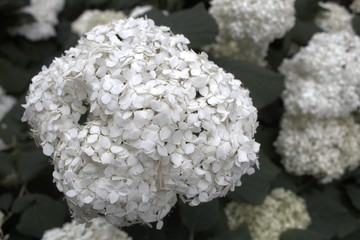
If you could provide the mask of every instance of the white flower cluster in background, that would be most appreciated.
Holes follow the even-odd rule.
[[[55,169],[53,176],[59,190],[64,192],[75,217],[85,220],[101,215],[114,225],[121,226],[139,222],[144,223],[158,221],[157,227],[161,228],[163,218],[177,201],[177,194],[184,201],[194,206],[224,195],[241,184],[241,175],[252,174],[258,166],[257,154],[260,146],[254,139],[257,124],[257,112],[247,90],[242,87],[242,83],[210,61],[205,53],[198,54],[188,48],[189,40],[182,35],[173,35],[168,27],[157,27],[152,20],[130,18],[98,26],[81,38],[78,45],[72,48],[33,78],[26,101],[23,120],[29,122],[32,127],[34,136],[41,144],[44,154],[52,156]],[[87,115],[86,122],[78,121]]]
[[[72,30],[79,35],[81,35],[89,31],[94,27],[98,25],[106,24],[113,20],[117,20],[127,18],[126,14],[121,11],[107,10],[103,10],[94,9],[90,10],[87,10],[82,13],[71,25]]]
[[[315,117],[303,116],[293,116],[285,115],[282,121],[282,129],[276,143],[277,149],[283,156],[287,160],[283,161],[284,166],[287,171],[296,175],[301,175],[308,174],[316,177],[323,183],[329,182],[335,179],[339,179],[344,173],[346,169],[355,169],[360,163],[360,127],[351,117],[347,118],[338,118],[320,119]]]
[[[219,27],[219,34],[217,38],[217,44],[213,47],[214,55],[224,56],[228,53],[233,57],[235,56],[229,51],[223,51],[223,45],[230,45],[229,48],[233,48],[234,44],[239,49],[237,59],[249,60],[260,64],[264,64],[264,60],[270,43],[276,39],[284,36],[286,32],[294,26],[295,22],[295,15],[294,0],[279,0],[261,1],[245,0],[241,1],[233,0],[211,0],[209,12],[215,19]],[[252,49],[256,49],[254,54]]]
[[[355,13],[360,13],[360,0],[353,0],[353,1],[350,6],[350,9]]]
[[[86,226],[86,224],[79,224],[74,220],[70,223],[64,224],[62,228],[57,228],[48,230],[43,234],[42,240],[131,240],[132,238],[125,232],[107,222],[103,217],[99,217],[93,219],[90,226]]]
[[[310,225],[311,221],[304,199],[290,191],[282,188],[276,188],[267,196],[262,204],[257,206],[243,203],[232,202],[227,205],[224,210],[228,220],[228,225],[231,230],[235,230],[243,224],[247,224],[251,236],[253,240],[279,240],[282,233],[290,229],[306,229]]]
[[[320,11],[315,18],[315,24],[320,28],[326,32],[348,31],[352,33],[354,33],[354,29],[353,31],[351,20],[352,22],[352,14],[350,14],[346,8],[336,3],[332,2],[319,2],[319,6],[324,9]]]
[[[81,35],[91,30],[94,26],[106,24],[114,20],[124,19],[128,17],[124,12],[120,11],[108,10],[103,10],[94,9],[90,10],[87,10],[82,13],[71,25],[72,30],[79,35]],[[135,18],[140,16],[150,11],[153,7],[150,5],[145,5],[143,6],[137,6],[130,12],[129,17]]]
[[[342,176],[346,170],[351,170],[360,165],[360,152],[359,125],[355,122],[352,114],[360,108],[360,93],[359,89],[360,77],[359,59],[360,49],[360,38],[346,30],[340,32],[315,34],[306,47],[302,48],[292,59],[284,60],[279,69],[285,76],[285,90],[283,94],[283,99],[286,112],[281,124],[281,130],[275,145],[282,158],[282,162],[288,172],[298,175],[312,175],[322,183],[327,183]]]
[[[0,85],[0,123],[5,116],[12,108],[15,104],[16,103],[16,99],[14,97],[7,95],[6,94],[3,88]],[[0,151],[5,149],[6,147],[6,145],[2,139],[0,137]],[[0,129],[8,126],[0,125]]]
[[[346,31],[332,33],[321,33],[315,34],[306,47],[302,48],[293,58],[284,60],[284,61],[278,70],[286,76],[285,87],[283,98],[286,109],[289,113],[298,115],[307,114],[315,115],[319,117],[334,117],[347,116],[354,111],[360,106],[359,85],[360,81],[360,60],[359,56],[360,52],[360,38],[357,36]]]
[[[11,34],[23,36],[30,40],[34,41],[45,40],[50,38],[56,36],[55,26],[58,22],[57,14],[63,9],[65,4],[65,0],[31,0],[29,5],[20,10],[25,13],[31,14],[36,21],[31,23],[22,25],[18,27],[10,29],[8,30]]]

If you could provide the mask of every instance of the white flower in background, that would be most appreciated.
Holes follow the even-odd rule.
[[[253,48],[260,53],[254,62],[262,62],[266,55],[269,44],[276,39],[284,36],[286,32],[292,28],[295,23],[295,15],[294,0],[279,0],[261,1],[245,0],[241,1],[233,0],[211,0],[209,12],[215,19],[219,27],[219,34],[217,38],[218,45],[226,45],[236,43],[241,54],[236,58],[246,60],[250,60],[246,57],[250,55]],[[219,55],[221,54],[220,49],[215,47],[214,51]],[[224,52],[225,57],[227,52]]]
[[[9,29],[9,32],[15,35],[20,35],[25,37],[32,41],[45,40],[52,37],[56,36],[55,26],[58,22],[57,15],[63,8],[65,4],[65,0],[31,0],[29,5],[20,10],[25,13],[31,14],[34,18],[35,22],[19,26],[15,28]]]
[[[55,59],[49,68],[43,67],[42,71],[32,79],[23,120],[28,121],[33,129],[34,137],[40,142],[45,154],[52,157],[55,169],[53,176],[59,190],[64,192],[75,217],[85,220],[101,215],[114,225],[121,226],[139,222],[144,223],[158,221],[158,229],[162,226],[162,219],[177,201],[176,195],[193,206],[223,195],[241,184],[241,175],[252,174],[258,164],[257,157],[259,146],[254,139],[257,123],[257,111],[254,107],[248,91],[242,87],[241,82],[209,60],[206,54],[197,54],[186,46],[190,42],[182,35],[173,35],[168,27],[157,27],[152,20],[130,18],[95,27],[82,38],[77,46],[67,51],[64,56]],[[78,120],[87,115],[85,123]]]
[[[285,115],[281,124],[281,130],[275,145],[277,150],[282,157],[282,163],[287,171],[296,175],[311,175],[318,179],[321,183],[327,183],[335,179],[339,179],[344,174],[347,169],[352,170],[359,166],[360,162],[360,126],[356,124],[352,117],[323,119],[313,118],[309,116],[293,116]]]
[[[231,230],[235,230],[243,224],[247,223],[251,236],[253,240],[279,240],[281,234],[286,231],[292,229],[306,229],[311,221],[304,199],[290,191],[282,188],[276,188],[269,194],[261,205],[256,206],[244,203],[230,202],[225,208],[225,213],[227,217],[229,226]]]
[[[43,234],[42,240],[131,240],[132,238],[125,232],[107,222],[104,218],[100,217],[98,218],[94,218],[91,222],[91,226],[86,226],[86,224],[79,224],[74,220],[70,223],[64,224],[62,228],[57,228],[48,230]]]
[[[12,108],[15,104],[16,103],[16,99],[14,97],[7,95],[6,94],[3,88],[0,85],[0,123],[5,116]],[[6,147],[6,145],[0,137],[0,151],[5,149]],[[8,126],[0,125],[0,128],[5,128]]]
[[[94,27],[98,25],[101,25],[106,24],[113,20],[117,20],[127,18],[126,14],[121,11],[107,10],[102,10],[94,9],[92,10],[87,10],[82,13],[71,25],[72,30],[79,35],[81,35],[89,31]]]
[[[360,73],[360,57],[360,37],[345,31],[333,33],[321,33],[315,34],[306,47],[302,48],[292,59],[285,59],[279,69],[285,76],[285,90],[283,94],[284,105],[287,111],[291,114],[299,115],[304,114],[309,114],[321,117],[335,117],[346,116],[360,107],[359,87]]]
[[[353,1],[350,6],[350,9],[355,13],[360,13],[360,0],[353,0]]]
[[[153,6],[151,5],[145,5],[141,6],[137,6],[133,9],[132,10],[129,15],[129,17],[136,18],[141,16],[145,14],[153,9]],[[167,12],[165,11],[162,12],[166,15]]]
[[[319,2],[319,6],[321,6],[324,10],[319,11],[319,12],[315,18],[315,24],[326,32],[336,32],[345,30],[351,32],[349,33],[354,33],[354,29],[353,31],[351,20],[352,22],[352,16],[345,7],[333,2]]]

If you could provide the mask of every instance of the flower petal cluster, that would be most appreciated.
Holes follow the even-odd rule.
[[[184,201],[194,206],[224,195],[241,184],[241,175],[253,173],[258,165],[257,154],[260,145],[253,140],[257,124],[257,112],[247,90],[242,87],[242,82],[210,61],[205,53],[198,54],[186,47],[189,42],[183,35],[173,35],[168,27],[157,27],[152,20],[128,18],[97,26],[80,39],[78,45],[72,48],[33,78],[26,101],[23,120],[29,122],[33,129],[34,136],[41,144],[44,154],[52,156],[55,169],[53,176],[59,190],[64,192],[75,217],[86,220],[101,215],[114,225],[123,226],[138,222],[145,223],[158,221],[158,229],[162,226],[161,220],[177,201],[177,194]]]
[[[131,240],[132,238],[125,232],[107,222],[103,217],[93,218],[90,224],[92,225],[88,226],[85,224],[80,224],[73,220],[72,222],[64,224],[62,228],[57,228],[48,230],[43,234],[42,240],[103,240]]]
[[[360,0],[353,0],[350,6],[350,9],[355,13],[360,13]]]
[[[81,35],[89,31],[94,27],[98,25],[108,24],[107,23],[113,20],[117,20],[127,18],[126,14],[125,13],[121,11],[107,10],[90,9],[83,12],[71,25],[72,30],[79,35]]]
[[[360,70],[358,66],[360,62],[358,58],[360,51],[360,38],[346,30],[338,32],[315,34],[306,47],[302,48],[293,58],[283,62],[279,69],[285,76],[285,90],[283,94],[283,99],[286,112],[282,121],[279,135],[275,145],[278,152],[282,157],[282,162],[288,172],[298,175],[312,175],[322,183],[327,183],[342,176],[347,169],[351,170],[360,165],[359,151],[360,147],[360,141],[358,137],[360,126],[355,122],[353,114],[360,106],[359,83]]]
[[[345,30],[354,33],[354,29],[353,31],[351,20],[352,22],[352,16],[345,7],[342,6],[334,2],[319,2],[319,6],[323,8],[315,18],[315,24],[326,32],[332,32],[343,31]]]
[[[347,116],[354,111],[360,106],[359,83],[360,70],[359,66],[360,62],[359,56],[360,52],[360,38],[357,36],[346,31],[331,33],[319,33],[313,36],[307,46],[303,48],[291,59],[284,60],[279,69],[286,77],[285,86],[283,97],[286,109],[290,114],[297,115],[308,114],[315,115],[319,117],[334,117]]]
[[[11,109],[15,104],[16,103],[16,99],[14,97],[7,95],[6,94],[4,89],[0,86],[0,122],[4,117]],[[5,149],[6,147],[6,146],[2,139],[0,137],[0,151]],[[0,127],[3,128],[7,126],[1,125]]]
[[[284,232],[290,229],[306,229],[311,221],[304,199],[290,191],[282,188],[276,188],[269,194],[261,205],[255,206],[249,204],[233,202],[229,203],[225,208],[225,213],[227,217],[230,229],[234,230],[243,224],[247,224],[252,238],[254,240],[276,240],[280,239],[280,235]]]
[[[240,49],[238,57],[240,59],[248,60],[246,56],[253,55],[252,50],[254,48],[259,56],[252,61],[261,63],[266,55],[270,43],[276,39],[284,36],[286,32],[294,26],[295,22],[295,15],[294,0],[279,0],[261,1],[245,0],[241,1],[233,0],[211,0],[209,12],[217,21],[219,28],[219,34],[217,40],[219,45],[231,45],[236,44],[238,49]],[[215,55],[221,55],[221,48],[214,47]],[[224,51],[223,55],[227,54]]]
[[[318,179],[323,183],[327,183],[335,179],[339,179],[344,173],[346,169],[354,169],[360,165],[360,125],[356,123],[353,118],[336,118],[320,119],[315,117],[303,116],[297,116],[285,115],[281,123],[282,129],[277,140],[276,145],[277,149],[283,157],[282,163],[287,171],[296,175],[312,175]]]
[[[16,35],[20,35],[25,37],[30,40],[34,41],[45,40],[50,38],[56,36],[55,26],[58,22],[57,15],[63,8],[65,4],[65,0],[31,0],[29,5],[20,10],[25,13],[31,14],[34,18],[36,22],[25,24],[15,28],[9,29],[9,33]]]

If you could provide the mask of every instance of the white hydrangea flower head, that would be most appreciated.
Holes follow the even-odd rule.
[[[89,31],[94,27],[98,25],[101,25],[106,24],[113,20],[117,20],[127,18],[126,14],[124,12],[120,11],[108,10],[103,10],[94,9],[90,10],[87,10],[82,13],[71,25],[72,30],[79,35],[81,35]]]
[[[295,15],[294,0],[279,0],[261,1],[245,0],[241,1],[233,0],[211,0],[209,12],[215,19],[219,27],[219,33],[217,40],[219,46],[215,46],[213,50],[215,55],[228,56],[229,51],[221,52],[221,46],[224,45],[234,46],[230,42],[235,42],[240,53],[237,59],[252,61],[256,63],[260,62],[264,66],[263,59],[265,58],[270,43],[276,39],[284,36],[286,32],[294,26],[295,22]],[[255,58],[253,57],[248,60],[247,56],[258,54]]]
[[[5,116],[12,108],[15,104],[16,103],[16,99],[14,97],[7,95],[6,94],[4,89],[0,86],[0,123]],[[2,139],[0,137],[0,151],[6,149],[7,146],[6,145]],[[3,128],[7,127],[2,125],[0,127]]]
[[[253,140],[257,125],[257,109],[253,106],[248,90],[244,89],[241,82],[209,60],[206,54],[198,54],[188,48],[189,40],[182,35],[173,35],[168,27],[157,27],[152,20],[130,18],[95,27],[80,39],[77,46],[67,51],[64,56],[55,59],[49,68],[44,67],[40,73],[32,79],[23,120],[28,121],[33,129],[34,137],[40,142],[45,154],[52,157],[55,169],[53,176],[59,190],[65,193],[69,205],[76,218],[88,219],[102,214],[113,225],[123,226],[138,222],[145,223],[158,221],[158,229],[162,226],[161,220],[177,201],[177,194],[192,206],[224,195],[241,184],[241,175],[253,173],[258,165],[257,154],[260,145]],[[88,115],[85,122],[79,122],[82,115]]]
[[[56,228],[48,230],[43,234],[42,240],[131,240],[127,233],[116,227],[107,222],[103,217],[93,218],[90,226],[86,226],[86,224],[79,224],[74,220],[70,223],[65,223],[62,228]]]
[[[307,116],[291,116],[286,114],[283,119],[281,125],[281,129],[277,140],[275,144],[277,150],[282,157],[282,163],[287,171],[298,176],[303,175],[311,175],[318,179],[321,183],[327,183],[335,179],[339,179],[347,169],[352,170],[360,165],[360,126],[356,123],[352,117],[323,119]]]
[[[283,94],[284,105],[287,111],[291,114],[299,115],[306,114],[315,115],[319,117],[335,117],[346,116],[357,109],[360,105],[359,89],[360,71],[359,65],[360,61],[359,57],[360,51],[360,37],[345,31],[333,33],[319,33],[315,34],[306,47],[302,48],[292,59],[285,59],[279,69],[285,76],[285,90]]]
[[[56,36],[55,26],[58,22],[57,14],[62,10],[65,4],[65,0],[31,0],[29,5],[20,10],[25,13],[31,14],[34,18],[35,22],[23,25],[15,28],[9,29],[9,33],[16,35],[20,35],[25,37],[30,40],[34,41],[45,40],[50,38]]]
[[[350,9],[355,13],[360,13],[360,0],[353,0],[353,1],[350,6]]]
[[[334,32],[343,31],[345,30],[351,32],[349,33],[354,33],[354,31],[352,27],[352,16],[345,7],[333,2],[319,2],[319,6],[320,6],[324,9],[319,12],[315,18],[315,24],[326,32]]]
[[[255,206],[249,204],[233,202],[229,203],[225,208],[225,213],[227,217],[229,228],[235,230],[243,224],[245,223],[248,225],[249,231],[253,240],[278,240],[282,233],[290,229],[306,229],[310,225],[311,221],[304,199],[290,191],[282,188],[276,188],[267,196],[261,205]]]
[[[245,0],[241,1],[233,0],[211,0],[209,12],[215,19],[219,25],[220,37],[225,39],[241,41],[243,39],[252,39],[253,42],[261,44],[265,42],[269,43],[277,38],[281,38],[284,34],[294,26],[295,22],[295,15],[294,0],[277,0],[261,1]]]

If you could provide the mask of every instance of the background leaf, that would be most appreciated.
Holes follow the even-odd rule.
[[[218,221],[220,214],[220,207],[218,198],[207,203],[203,203],[198,206],[194,207],[188,205],[181,202],[178,203],[180,214],[181,219],[183,224],[191,231],[195,232],[208,230],[214,226]]]
[[[296,229],[292,229],[285,232],[281,235],[280,240],[318,240],[322,240],[321,236],[318,234],[309,230]]]
[[[45,195],[34,194],[34,201],[32,205],[23,212],[21,216],[20,221],[16,228],[22,234],[38,238],[42,237],[45,230],[52,228],[61,226],[64,221],[66,217],[66,209],[64,203],[54,200]]]
[[[264,107],[279,98],[284,88],[284,77],[277,73],[267,69],[254,64],[242,61],[223,58],[219,59],[214,59],[214,62],[227,71],[235,75],[235,77],[241,81],[245,87],[250,90],[250,96],[252,97],[254,105],[259,109]]]

